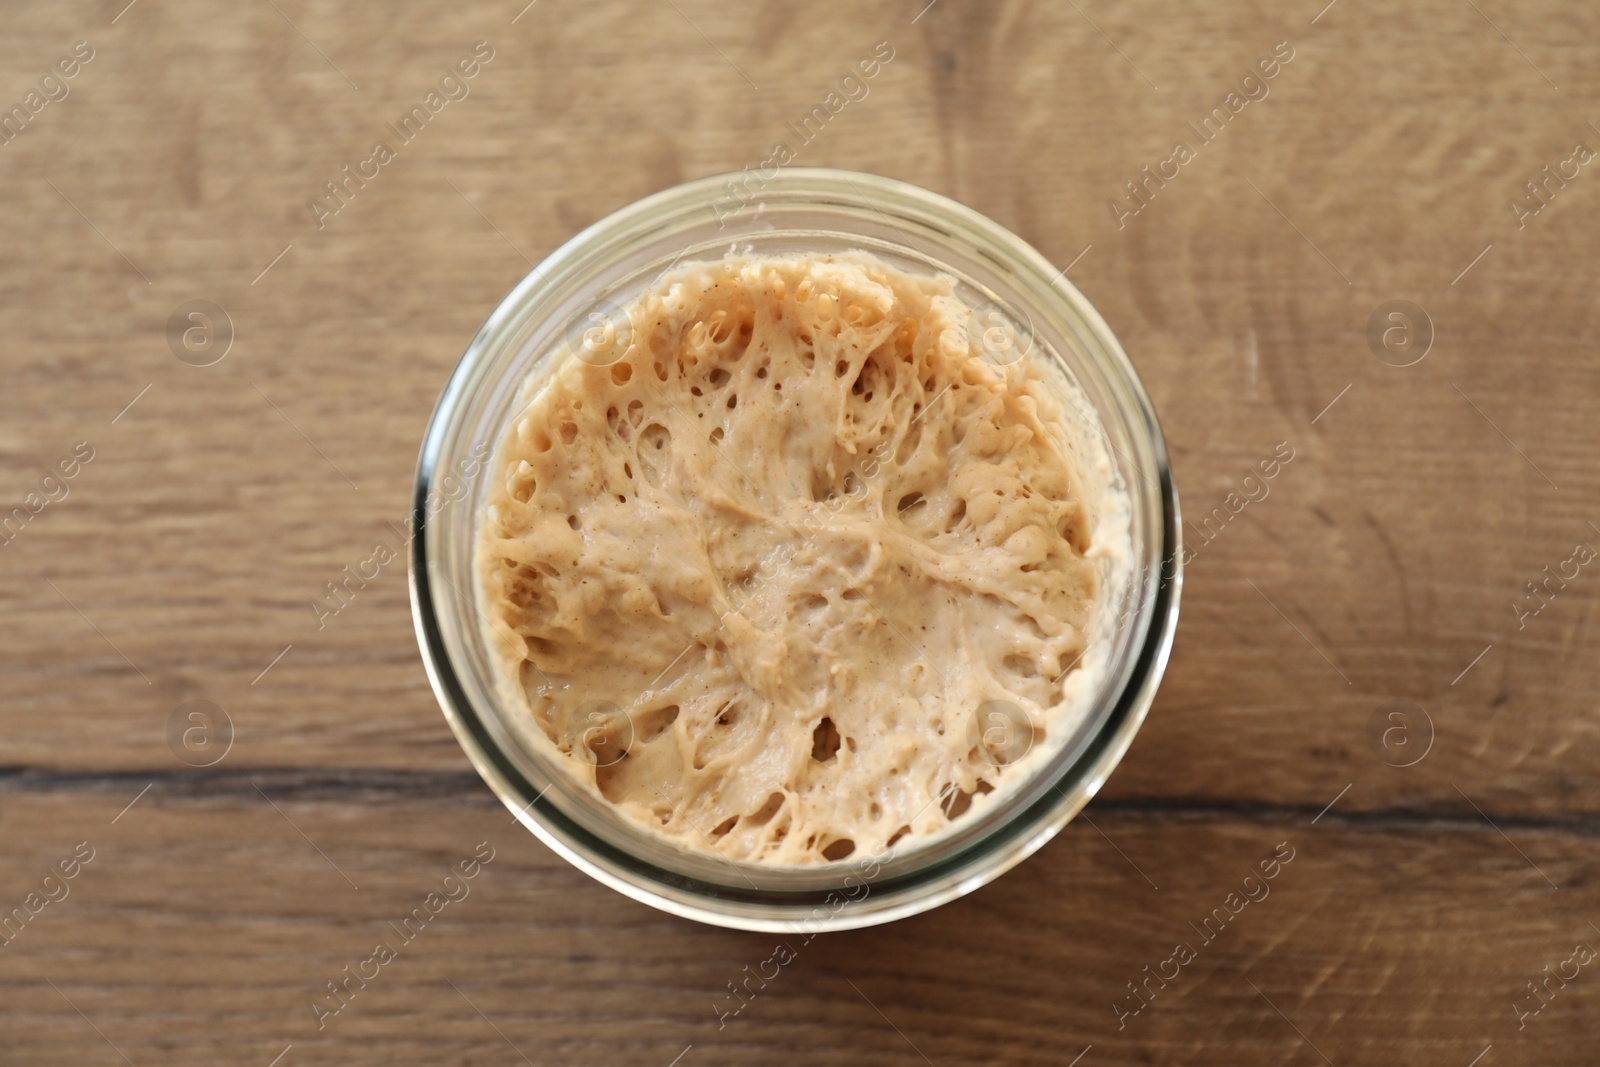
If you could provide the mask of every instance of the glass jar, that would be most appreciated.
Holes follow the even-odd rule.
[[[734,928],[777,931],[845,929],[886,922],[930,909],[986,884],[1044,845],[1092,798],[1125,752],[1147,712],[1168,658],[1178,611],[1181,559],[1178,507],[1162,436],[1148,396],[1119,344],[1097,312],[1057,269],[1015,235],[961,204],[908,184],[871,175],[826,169],[792,169],[706,178],[651,195],[599,221],[556,250],[509,293],[474,337],[441,396],[423,442],[413,499],[410,584],[415,624],[428,674],[450,726],[481,776],[529,830],[575,866],[630,897],[687,918]],[[1083,722],[1025,779],[1011,783],[926,842],[810,867],[771,867],[683,849],[630,821],[554,761],[565,758],[528,742],[523,708],[506,707],[482,627],[487,618],[472,565],[493,454],[543,360],[571,358],[568,339],[596,316],[613,316],[675,263],[738,254],[822,253],[863,249],[910,273],[953,275],[960,297],[1007,322],[1007,337],[1055,366],[1094,410],[1114,481],[1127,497],[1133,558],[1110,626],[1107,664]]]

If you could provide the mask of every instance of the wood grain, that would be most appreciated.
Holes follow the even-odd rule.
[[[708,929],[667,917],[595,885],[540,846],[479,792],[419,803],[405,786],[364,800],[297,794],[285,782],[260,781],[281,815],[247,788],[219,797],[153,790],[110,826],[134,790],[84,789],[25,796],[8,804],[12,882],[36,882],[67,844],[86,839],[97,851],[64,900],[49,905],[2,953],[7,1063],[116,1062],[106,1038],[137,1064],[267,1063],[290,1043],[295,1063],[519,1063],[507,1039],[533,1061],[664,1065],[691,1043],[694,1062],[736,1064],[790,1057],[812,1063],[943,1063],[1065,1063],[1091,1043],[1100,1062],[1316,1062],[1294,1026],[1335,1062],[1468,1062],[1490,1043],[1547,1064],[1588,1064],[1592,997],[1583,972],[1519,1033],[1510,1005],[1527,980],[1596,938],[1582,889],[1596,872],[1563,832],[1519,831],[1521,847],[1567,890],[1556,892],[1489,827],[1386,825],[1328,816],[1224,816],[1104,810],[999,882],[934,913],[866,932],[786,939],[797,958],[735,1013],[728,990],[785,938]],[[319,1031],[312,1004],[379,940],[399,944],[394,926],[439,887],[448,868],[487,840],[495,859]],[[1281,842],[1294,851],[1266,893],[1205,942],[1199,926]],[[1120,1030],[1111,1005],[1182,943],[1197,957]]]
[[[1,516],[83,440],[95,450],[68,488],[1,547],[0,908],[17,905],[79,840],[98,849],[71,892],[0,952],[0,1064],[122,1062],[85,1016],[133,1063],[297,1063],[670,1063],[836,1063],[1070,1063],[1205,1063],[1470,1064],[1592,1062],[1600,1002],[1587,969],[1520,1031],[1510,1004],[1594,930],[1600,667],[1593,652],[1600,577],[1587,568],[1520,624],[1525,585],[1600,536],[1600,365],[1593,360],[1597,180],[1587,166],[1521,227],[1507,204],[1596,131],[1598,13],[1578,4],[1241,0],[1177,9],[1148,0],[845,5],[402,3],[368,10],[314,0],[228,6],[191,0],[78,0],[8,10],[0,37],[0,105],[19,101],[80,40],[96,55],[0,154]],[[308,603],[405,513],[419,437],[446,376],[483,317],[534,261],[604,213],[672,183],[753,164],[879,40],[896,56],[797,161],[886,173],[956,197],[1015,230],[1069,272],[1122,339],[1157,402],[1195,547],[1172,664],[1147,726],[1088,817],[1001,882],[938,912],[876,931],[819,937],[772,988],[720,1031],[711,1002],[771,940],[679,923],[588,882],[514,827],[475,778],[438,713],[415,650],[402,573],[388,570],[322,630]],[[307,1004],[316,991],[480,840],[500,849],[473,892],[321,1033]],[[1272,891],[1120,1032],[1110,1002],[1283,839],[1301,851]],[[496,50],[469,88],[321,229],[306,205],[479,40]],[[1120,229],[1109,205],[1284,40],[1295,58]],[[199,698],[227,709],[234,747],[209,770],[178,762],[165,734],[174,708]],[[1365,340],[1373,309],[1398,298],[1424,307],[1435,335],[1427,356],[1409,368],[1381,363]],[[236,340],[215,366],[186,366],[168,348],[167,318],[191,299],[224,307]],[[1203,521],[1281,441],[1296,452],[1269,492],[1207,537]],[[1408,749],[1373,741],[1395,708],[1411,713]]]

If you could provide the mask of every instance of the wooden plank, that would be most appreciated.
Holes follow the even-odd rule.
[[[20,210],[0,223],[33,256],[5,268],[21,299],[0,315],[20,418],[3,431],[16,500],[79,439],[97,451],[69,496],[7,546],[0,596],[34,622],[3,651],[14,688],[5,762],[75,770],[173,767],[161,727],[183,700],[214,699],[239,726],[237,761],[254,766],[462,766],[417,669],[401,574],[387,573],[322,631],[309,603],[403,514],[416,445],[435,393],[475,324],[528,263],[588,220],[664,183],[738,165],[878,38],[900,42],[866,98],[817,139],[805,161],[881,169],[969,199],[1065,263],[1093,244],[1071,274],[1105,312],[1142,369],[1164,419],[1197,545],[1200,522],[1280,440],[1297,450],[1271,495],[1198,550],[1172,675],[1117,790],[1124,795],[1290,796],[1302,806],[1371,771],[1352,803],[1460,806],[1450,780],[1475,779],[1492,810],[1580,813],[1594,766],[1584,711],[1596,668],[1578,652],[1595,595],[1581,581],[1522,632],[1511,609],[1524,583],[1590,535],[1596,372],[1584,355],[1586,233],[1553,220],[1586,211],[1581,183],[1519,234],[1502,204],[1537,160],[1583,131],[1581,117],[1557,98],[1518,108],[1462,173],[1433,179],[1419,160],[1442,157],[1467,131],[1490,137],[1482,81],[1383,63],[1357,77],[1338,58],[1406,27],[1408,17],[1332,11],[1314,27],[1246,5],[1186,27],[1206,49],[1181,49],[1124,14],[1007,8],[994,15],[953,4],[907,29],[884,8],[848,37],[775,15],[724,24],[725,42],[771,75],[759,95],[709,49],[703,85],[652,94],[678,58],[654,56],[622,73],[623,42],[697,34],[671,9],[619,26],[599,14],[553,17],[534,7],[515,26],[483,4],[449,17],[450,32],[503,42],[469,96],[320,232],[304,206],[320,182],[455,51],[414,11],[368,56],[365,17],[312,7],[286,15],[319,31],[358,93],[273,11],[224,30],[220,54],[177,59],[211,93],[179,110],[204,136],[130,110],[132,88],[208,8],[129,12],[78,77],[76,92],[9,148]],[[1120,231],[1104,202],[1281,37],[1300,43],[1271,89]],[[1436,753],[1406,776],[1387,775],[1363,741],[1367,720],[1392,698],[1418,701],[1441,730]],[[1368,312],[1396,293],[1423,301],[1436,321],[1437,350],[1413,369],[1379,364],[1362,339]],[[1443,5],[1433,17],[1442,54],[1532,96],[1545,83],[1488,28]],[[236,326],[236,348],[217,366],[196,369],[173,360],[162,335],[168,311],[191,298],[219,300]],[[544,162],[597,129],[633,146],[629,166],[551,170]],[[1543,62],[1571,87],[1590,76],[1559,38],[1566,15],[1529,26]],[[276,73],[266,95],[243,88],[221,55],[231,47]],[[40,22],[12,62],[38,65],[68,25]],[[1244,785],[1235,771],[1241,742],[1267,758]],[[1527,375],[1505,354],[1531,342],[1544,373]],[[583,101],[526,119],[526,99]],[[1488,243],[1497,247],[1455,288],[1447,281]],[[599,119],[626,101],[636,110],[624,130]],[[1411,108],[1440,116],[1425,133],[1401,119]],[[122,168],[71,167],[108,148]],[[177,104],[177,88],[161,84],[149,110]],[[1006,138],[1029,146],[1025,161],[994,150]],[[786,46],[766,53],[752,44],[780,30]],[[575,54],[598,39],[616,42],[582,63]],[[1352,141],[1345,151],[1322,147],[1329,128]],[[294,114],[293,137],[267,119]]]
[[[746,1063],[786,1048],[805,1063],[886,1063],[931,1062],[1065,1063],[1091,1043],[1093,1062],[1318,1062],[1294,1027],[1335,1063],[1466,1064],[1492,1043],[1496,1062],[1586,1063],[1597,1004],[1586,969],[1520,1030],[1510,1004],[1578,942],[1599,943],[1584,895],[1553,891],[1517,850],[1562,884],[1581,884],[1596,873],[1594,844],[1545,831],[1513,831],[1510,840],[1473,824],[1385,824],[1273,814],[1256,819],[1103,811],[988,888],[928,915],[861,933],[786,938],[717,930],[663,916],[579,876],[487,802],[295,798],[284,783],[264,782],[279,811],[261,796],[193,797],[153,789],[117,819],[134,791],[101,789],[7,797],[9,845],[0,870],[0,903],[17,904],[81,840],[95,857],[0,953],[0,1029],[15,1063],[117,1062],[107,1038],[134,1063],[266,1063],[292,1043],[287,1063],[383,1063],[406,1057],[466,1063],[519,1062],[507,1039],[530,1059],[664,1065],[691,1043],[695,1063]],[[313,1000],[380,941],[400,942],[393,928],[485,840],[495,857],[385,966],[318,1030]],[[1146,965],[1179,975],[1119,1027],[1112,1003],[1137,1006],[1125,983],[1144,981]],[[749,966],[777,976],[740,1003],[727,992]],[[1210,913],[1250,891],[1258,900],[1196,932]],[[760,968],[782,940],[796,953],[788,966]],[[1166,963],[1181,942],[1196,954],[1186,967]],[[1262,884],[1261,860],[1293,855]]]

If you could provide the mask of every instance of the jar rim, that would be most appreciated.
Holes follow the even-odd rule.
[[[784,205],[855,210],[922,228],[924,236],[964,245],[1007,270],[1040,302],[1056,301],[1084,329],[1094,350],[1081,355],[1104,363],[1109,381],[1121,389],[1118,409],[1135,424],[1149,453],[1147,503],[1155,503],[1157,526],[1146,534],[1159,540],[1135,568],[1156,568],[1143,634],[1098,729],[1062,769],[1042,768],[1051,786],[986,833],[951,854],[873,882],[861,899],[827,917],[827,929],[843,930],[887,922],[933,908],[990,882],[1044,845],[1092,798],[1123,755],[1144,720],[1171,651],[1182,581],[1181,523],[1166,448],[1152,404],[1131,362],[1100,315],[1048,260],[1014,233],[963,204],[908,183],[870,174],[823,168],[782,168],[770,178],[760,178],[759,199],[733,209],[746,223]],[[442,711],[474,767],[520,822],[567,861],[612,888],[667,912],[714,925],[778,932],[804,930],[826,898],[822,890],[739,890],[720,883],[706,883],[649,862],[582,825],[550,802],[497,741],[459,673],[444,637],[435,589],[431,578],[439,527],[427,520],[439,462],[487,361],[537,301],[563,286],[573,286],[638,243],[707,208],[716,213],[717,193],[748,177],[749,171],[705,177],[663,190],[616,210],[567,240],[520,280],[492,311],[467,347],[437,402],[422,443],[413,494],[409,585],[419,648]],[[842,860],[830,866],[844,873],[853,865]]]

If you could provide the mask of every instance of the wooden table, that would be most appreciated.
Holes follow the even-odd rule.
[[[1597,1062],[1600,972],[1577,946],[1600,947],[1598,567],[1577,562],[1600,538],[1596,259],[1600,177],[1573,146],[1600,146],[1599,9],[1508,0],[1246,2],[892,3],[583,5],[567,0],[345,5],[319,0],[73,0],[12,7],[0,19],[0,103],[22,103],[27,124],[0,148],[0,352],[5,376],[0,515],[22,506],[1,548],[0,909],[41,905],[0,950],[0,1064],[938,1064],[1569,1064]],[[778,939],[696,926],[633,903],[580,875],[522,830],[473,774],[440,715],[417,655],[402,570],[390,566],[320,631],[311,602],[405,515],[417,446],[439,388],[479,322],[531,263],[602,214],[674,182],[757,163],[882,40],[894,56],[796,160],[887,173],[961,199],[1010,227],[1064,267],[1121,336],[1161,411],[1196,549],[1174,655],[1148,724],[1089,815],[999,882],[935,912],[871,931],[821,935],[736,1017],[717,1021],[728,987]],[[454,903],[319,1031],[311,1004],[484,841],[495,856]],[[482,40],[493,52],[408,144],[388,131]],[[1281,842],[1295,857],[1211,944],[1196,929]],[[1227,495],[1283,442],[1294,454],[1263,498],[1230,515]],[[397,151],[332,212],[307,206],[384,140]],[[1196,953],[1134,1016],[1128,985],[1164,968],[1180,941]],[[1240,85],[1280,41],[1293,58]],[[207,319],[168,321],[191,300],[218,306]]]

